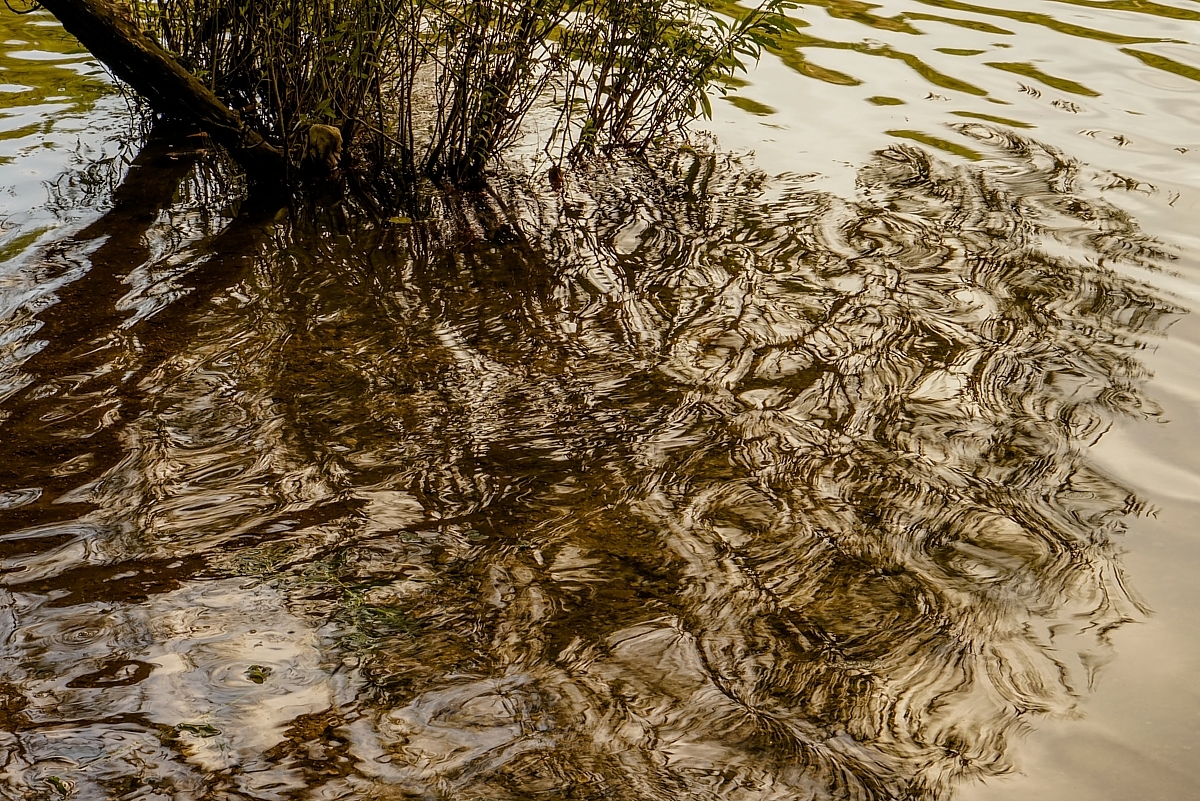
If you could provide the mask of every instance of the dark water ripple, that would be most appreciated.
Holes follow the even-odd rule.
[[[478,233],[448,248],[401,229],[346,230],[344,221],[246,208],[236,220],[133,226],[120,201],[71,245],[93,269],[58,288],[55,306],[26,308],[26,344],[7,358],[19,381],[5,406],[5,497],[3,705],[10,796],[69,789],[77,797],[347,798],[947,798],[958,783],[1010,771],[1010,742],[1044,717],[1072,714],[1112,652],[1110,633],[1145,612],[1122,576],[1120,536],[1142,502],[1089,461],[1088,450],[1119,416],[1155,417],[1138,357],[1181,310],[1120,266],[1170,270],[1170,252],[1140,231],[1065,154],[1013,133],[970,123],[960,128],[997,167],[954,166],[909,145],[887,148],[862,168],[851,199],[686,150],[640,174],[593,175],[559,199],[527,194],[515,228],[486,214],[467,221]],[[187,167],[147,164],[126,184],[170,187]],[[188,219],[187,191],[170,219]]]
[[[830,130],[882,131],[895,143],[856,163],[853,189],[834,192],[819,174],[769,177],[735,158],[682,149],[642,168],[588,168],[560,196],[498,177],[494,197],[448,204],[459,238],[418,227],[357,225],[336,209],[295,209],[230,197],[224,171],[197,143],[150,141],[135,158],[87,127],[109,90],[90,63],[42,17],[6,25],[0,90],[19,98],[0,111],[0,177],[13,185],[0,214],[0,492],[0,798],[427,799],[942,799],[1015,768],[1014,743],[1051,719],[1076,717],[1114,653],[1114,631],[1149,614],[1125,576],[1124,530],[1149,506],[1102,468],[1093,448],[1119,419],[1160,420],[1144,360],[1184,309],[1145,278],[1175,276],[1177,248],[1143,235],[1129,208],[1160,191],[1141,168],[1165,151],[1187,181],[1190,62],[1191,7],[1143,2],[1031,2],[1019,9],[943,0],[885,6],[826,0],[800,9],[805,26],[774,53],[782,65],[850,98],[826,109],[817,91],[784,105],[764,82],[733,98],[766,123],[815,110]],[[849,103],[905,115],[882,126],[859,125]],[[1081,160],[1106,148],[1125,154],[1120,172]]]

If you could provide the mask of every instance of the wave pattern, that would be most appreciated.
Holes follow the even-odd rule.
[[[1088,450],[1119,416],[1156,417],[1138,359],[1181,310],[1131,275],[1170,268],[1171,254],[1104,198],[1105,181],[1056,149],[987,126],[961,125],[992,167],[951,166],[910,145],[887,148],[862,167],[853,199],[815,190],[804,176],[774,178],[689,149],[635,174],[596,174],[554,197],[511,186],[503,214],[462,214],[466,237],[451,249],[403,228],[349,230],[336,214],[282,221],[249,207],[224,228],[208,217],[160,227],[135,202],[167,202],[184,166],[131,173],[132,190],[70,248],[94,268],[35,310],[5,369],[21,377],[5,402],[2,580],[4,796],[280,798],[942,799],[960,782],[1010,771],[1009,743],[1045,716],[1072,714],[1112,652],[1111,632],[1146,613],[1122,579],[1120,535],[1141,502],[1088,461]]]

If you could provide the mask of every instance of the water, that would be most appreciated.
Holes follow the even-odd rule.
[[[463,234],[448,242],[407,227],[371,228],[324,207],[294,213],[231,196],[202,142],[150,142],[133,161],[124,103],[44,15],[4,16],[0,237],[0,580],[3,584],[0,719],[6,798],[889,799],[1198,798],[1196,519],[1197,261],[1196,16],[1195,3],[1023,3],[1021,10],[938,2],[805,4],[800,36],[766,59],[711,122],[723,155],[671,152],[644,169],[596,167],[571,179],[563,196],[515,181],[499,184],[488,215],[464,206]]]

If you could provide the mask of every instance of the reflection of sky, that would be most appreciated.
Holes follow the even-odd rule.
[[[6,10],[0,14],[0,264],[13,257],[58,226],[89,216],[100,193],[112,187],[104,180],[89,189],[86,173],[76,185],[63,184],[60,179],[66,153],[72,153],[79,163],[108,161],[123,148],[114,140],[128,132],[129,125],[124,103],[114,94],[109,77],[47,13],[16,15]],[[0,281],[5,279],[4,267],[0,265]]]
[[[946,126],[967,119],[1001,119],[1032,127],[1032,136],[1064,149],[1096,167],[1135,172],[1140,179],[1156,184],[1200,185],[1200,105],[1193,101],[1200,88],[1200,15],[1192,3],[1106,5],[1074,2],[970,3],[909,0],[878,5],[834,0],[803,4],[791,16],[802,23],[798,36],[785,38],[782,51],[768,55],[738,94],[776,110],[769,116],[742,115],[729,103],[714,103],[714,130],[728,147],[756,149],[760,165],[769,171],[808,170],[802,164],[846,163],[839,191],[868,153],[900,138],[958,153],[972,145]]]

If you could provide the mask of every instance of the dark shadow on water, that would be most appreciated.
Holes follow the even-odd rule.
[[[66,780],[81,797],[346,798],[949,799],[956,783],[1007,772],[1010,742],[1048,715],[1072,715],[1112,652],[1112,631],[1147,614],[1122,580],[1121,533],[1141,502],[1088,461],[1088,450],[1119,417],[1155,417],[1138,358],[1181,310],[1131,276],[1171,261],[1062,154],[993,129],[968,125],[987,166],[951,167],[910,146],[887,149],[862,168],[855,198],[831,197],[797,176],[770,179],[737,163],[685,151],[642,169],[577,176],[561,196],[506,187],[501,215],[462,213],[455,247],[431,245],[419,227],[350,227],[336,214],[240,216],[227,226],[195,226],[189,238],[149,226],[91,251],[91,272],[59,290],[59,311],[29,310],[24,388],[4,402],[6,470],[0,564],[6,608],[0,712],[10,780],[0,797],[50,796]],[[121,278],[97,260],[121,246],[126,277],[171,269],[172,292],[116,304]],[[35,425],[75,409],[82,374],[95,397],[114,399],[87,429]],[[82,321],[90,280],[108,310]],[[79,347],[111,333],[104,349]]]

